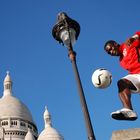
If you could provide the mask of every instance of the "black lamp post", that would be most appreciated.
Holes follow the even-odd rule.
[[[87,129],[88,137],[89,140],[95,140],[95,138],[91,122],[86,101],[83,90],[79,74],[76,62],[76,54],[73,50],[73,45],[74,43],[78,38],[80,31],[80,27],[79,23],[78,23],[74,20],[68,17],[66,13],[62,12],[63,13],[59,13],[58,16],[57,20],[58,20],[56,24],[53,28],[52,33],[53,36],[58,42],[63,44],[64,46],[65,44],[68,49],[68,55],[72,63],[73,68],[75,76],[77,83],[80,99],[82,107],[82,109],[84,116]]]

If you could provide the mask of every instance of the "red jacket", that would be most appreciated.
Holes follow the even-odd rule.
[[[139,31],[134,34],[139,36],[139,39],[137,39],[130,45],[132,46],[128,46],[124,43],[120,45],[119,50],[121,54],[120,59],[120,64],[124,69],[128,70],[130,74],[140,74],[140,61],[138,61],[138,57],[140,60],[139,56],[140,58],[140,31]]]

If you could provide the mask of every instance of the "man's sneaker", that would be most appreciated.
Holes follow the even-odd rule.
[[[113,119],[120,120],[129,120],[133,121],[137,119],[137,115],[133,110],[125,108],[122,109],[115,112],[112,112],[111,115]]]

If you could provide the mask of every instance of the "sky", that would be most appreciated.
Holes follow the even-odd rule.
[[[68,52],[66,47],[58,43],[52,36],[52,29],[57,20],[57,14],[61,12],[66,12],[68,16],[75,20],[80,24],[81,30],[78,39],[73,47],[77,54],[77,64],[90,116],[95,136],[97,140],[110,140],[113,131],[132,128],[140,128],[140,117],[135,121],[121,121],[113,120],[110,116],[111,112],[123,107],[118,97],[116,82],[123,76],[127,75],[127,71],[121,68],[117,57],[112,57],[106,54],[103,49],[105,42],[111,39],[115,40],[120,43],[124,42],[129,37],[139,30],[140,24],[140,8],[139,10],[140,0],[106,0],[108,1],[102,0],[58,0],[60,1],[52,0],[49,1],[45,0],[0,0],[0,96],[3,96],[3,81],[6,75],[6,71],[10,71],[10,75],[13,82],[13,95],[18,98],[27,105],[32,114],[34,120],[37,126],[39,134],[44,128],[44,122],[43,115],[46,105],[51,114],[53,127],[57,129],[63,136],[65,140],[87,140],[87,133],[79,96],[71,62],[68,57]],[[91,79],[92,73],[99,68],[107,68],[112,74],[113,80],[111,85],[105,89],[98,89],[93,86]],[[140,104],[140,95],[136,94],[132,96],[133,107],[139,116],[140,112],[139,106]]]

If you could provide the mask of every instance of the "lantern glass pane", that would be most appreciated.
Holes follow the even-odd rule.
[[[68,32],[68,30],[64,30],[60,33],[60,37],[63,42],[66,46],[70,45],[71,42],[72,46],[73,46],[76,41],[75,37],[76,33],[74,29],[70,28]]]

